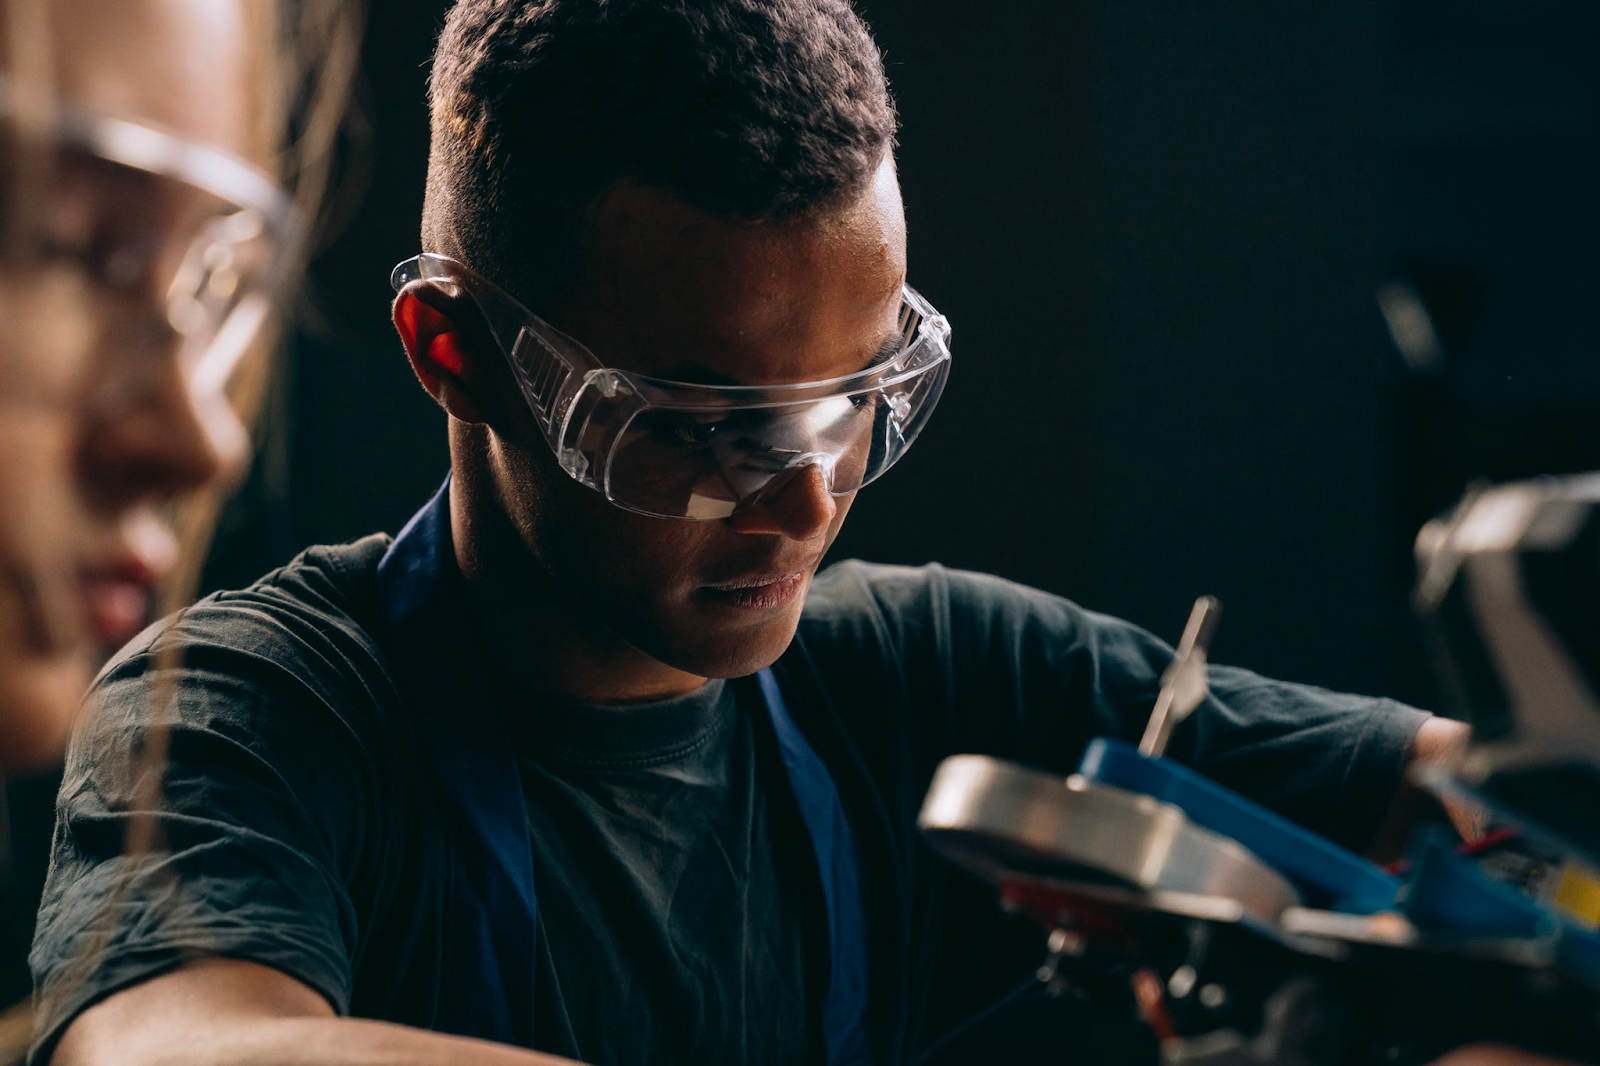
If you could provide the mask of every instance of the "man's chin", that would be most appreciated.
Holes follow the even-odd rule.
[[[775,662],[789,646],[797,627],[804,600],[803,593],[773,605],[735,605],[699,597],[667,628],[668,639],[673,646],[661,659],[678,669],[704,677],[735,678],[751,675]]]

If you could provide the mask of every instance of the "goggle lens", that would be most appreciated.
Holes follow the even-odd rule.
[[[200,229],[166,291],[166,319],[180,338],[186,371],[197,389],[225,389],[257,335],[271,307],[272,285],[278,246],[259,214],[248,209],[215,216]]]
[[[710,519],[726,517],[756,499],[776,481],[808,466],[818,466],[832,495],[844,496],[873,481],[898,460],[914,439],[943,386],[947,363],[938,363],[921,374],[880,389],[772,407],[693,410],[646,408],[637,413],[611,446],[603,490],[611,501],[632,511],[663,517]]]

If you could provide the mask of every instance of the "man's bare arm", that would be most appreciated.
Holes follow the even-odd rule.
[[[566,1066],[567,1060],[491,1043],[386,1023],[337,1017],[324,998],[305,984],[267,966],[235,960],[213,959],[194,963],[121,991],[83,1013],[68,1027],[51,1060],[52,1066],[410,1066]]]
[[[1369,858],[1381,863],[1391,863],[1401,856],[1412,829],[1420,822],[1445,816],[1466,839],[1476,838],[1475,812],[1451,805],[1441,806],[1433,797],[1423,792],[1409,781],[1409,771],[1420,763],[1434,761],[1449,761],[1459,756],[1470,739],[1470,730],[1464,723],[1441,717],[1433,717],[1424,722],[1414,742],[1406,764],[1407,773],[1368,851]]]

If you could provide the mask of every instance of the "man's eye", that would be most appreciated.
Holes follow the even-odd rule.
[[[711,444],[726,420],[718,419],[708,421],[682,422],[673,427],[672,434],[681,442],[692,446],[703,447]]]

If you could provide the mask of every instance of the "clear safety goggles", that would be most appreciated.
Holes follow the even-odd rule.
[[[282,294],[297,226],[290,200],[267,174],[240,158],[141,123],[88,111],[63,101],[25,98],[10,80],[0,76],[0,183],[5,229],[0,251],[12,265],[31,270],[63,264],[79,271],[134,313],[119,320],[137,325],[124,331],[126,344],[177,349],[192,388],[212,391],[226,385]]]
[[[426,254],[397,265],[391,279],[397,292],[422,281],[471,299],[500,348],[561,467],[578,482],[597,491],[618,507],[649,516],[705,520],[724,518],[775,489],[798,471],[815,466],[833,496],[848,495],[882,475],[912,445],[942,393],[950,368],[950,325],[916,291],[904,286],[898,321],[898,347],[886,358],[857,373],[828,380],[769,386],[718,386],[664,380],[605,366],[579,343],[550,326],[493,283],[448,257]]]

